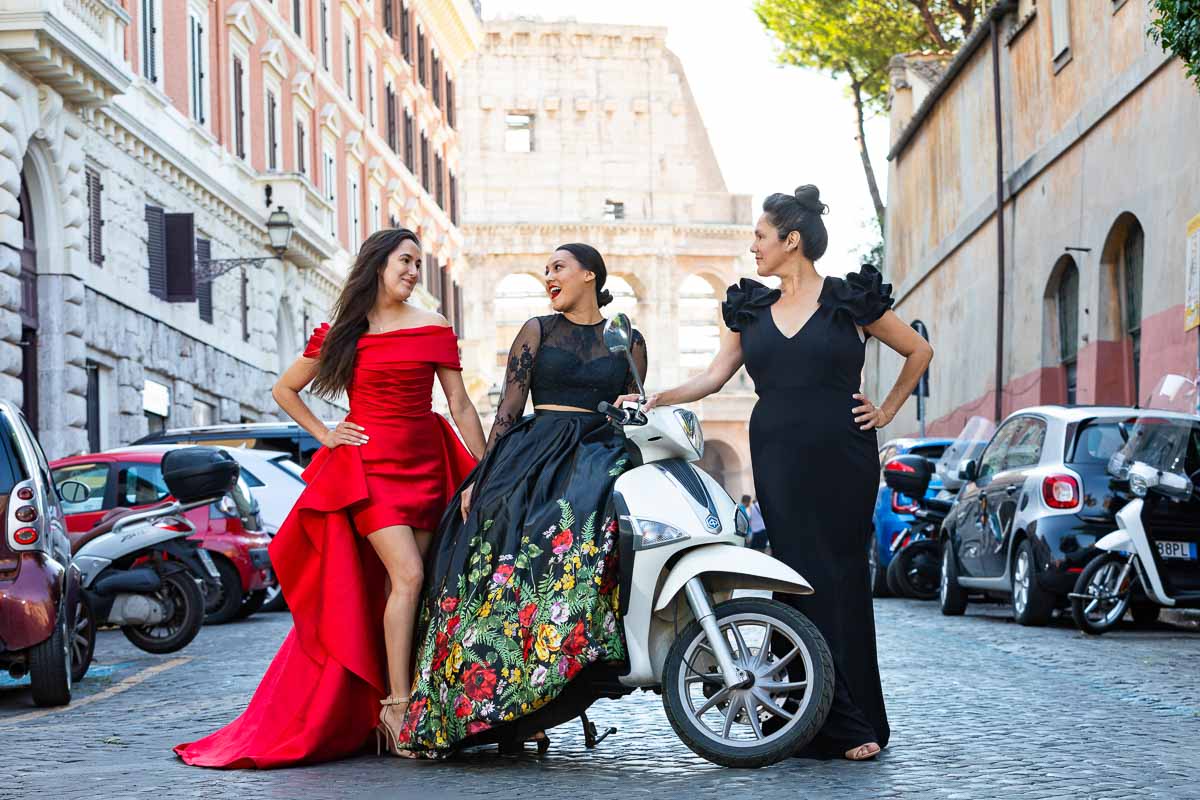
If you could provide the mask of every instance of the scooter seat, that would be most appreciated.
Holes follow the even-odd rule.
[[[76,554],[83,546],[102,535],[110,532],[122,518],[139,511],[148,510],[153,507],[145,509],[137,509],[126,507],[115,507],[104,514],[93,528],[83,533],[70,535],[72,555]],[[166,507],[171,503],[161,503],[159,507]]]

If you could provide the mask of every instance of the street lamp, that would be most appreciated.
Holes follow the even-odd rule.
[[[493,409],[498,409],[499,403],[502,397],[502,390],[499,384],[493,384],[491,388],[488,391],[488,398]]]
[[[274,252],[274,256],[252,257],[239,257],[223,259],[213,259],[197,262],[197,280],[209,282],[234,269],[241,267],[262,267],[266,262],[275,258],[281,258],[288,248],[294,227],[289,215],[280,204],[270,215],[266,225],[271,248]]]

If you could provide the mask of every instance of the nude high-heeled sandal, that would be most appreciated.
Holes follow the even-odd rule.
[[[398,735],[381,717],[375,729],[375,736],[377,748],[377,756],[382,754],[384,750],[393,755],[399,755],[399,748]],[[382,707],[387,707],[401,705],[407,706],[411,700],[410,696],[400,697],[394,697],[390,696],[380,701]]]

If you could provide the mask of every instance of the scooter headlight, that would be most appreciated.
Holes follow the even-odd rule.
[[[674,413],[679,421],[690,444],[696,452],[698,458],[703,458],[704,448],[704,436],[699,421],[694,413],[686,409],[676,409]]]
[[[749,520],[748,516],[740,506],[735,509],[735,531],[738,536],[747,537],[749,532]]]
[[[657,521],[632,518],[634,533],[634,550],[643,550],[689,538],[689,534],[675,527]]]

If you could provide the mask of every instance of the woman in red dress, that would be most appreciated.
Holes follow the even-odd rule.
[[[423,557],[443,510],[484,449],[482,426],[462,382],[456,337],[443,316],[407,304],[421,272],[421,247],[415,234],[405,228],[379,231],[364,242],[334,309],[334,322],[316,328],[303,355],[281,376],[272,393],[284,411],[324,445],[303,474],[308,485],[271,544],[271,559],[295,623],[243,715],[200,741],[177,746],[174,751],[189,765],[232,768],[268,768],[336,759],[360,750],[371,732],[392,751],[409,698],[415,615],[423,581]],[[298,395],[311,381],[315,392],[330,398],[347,391],[351,413],[329,431]],[[466,450],[445,419],[431,410],[434,375],[445,392],[452,415],[471,452]]]

